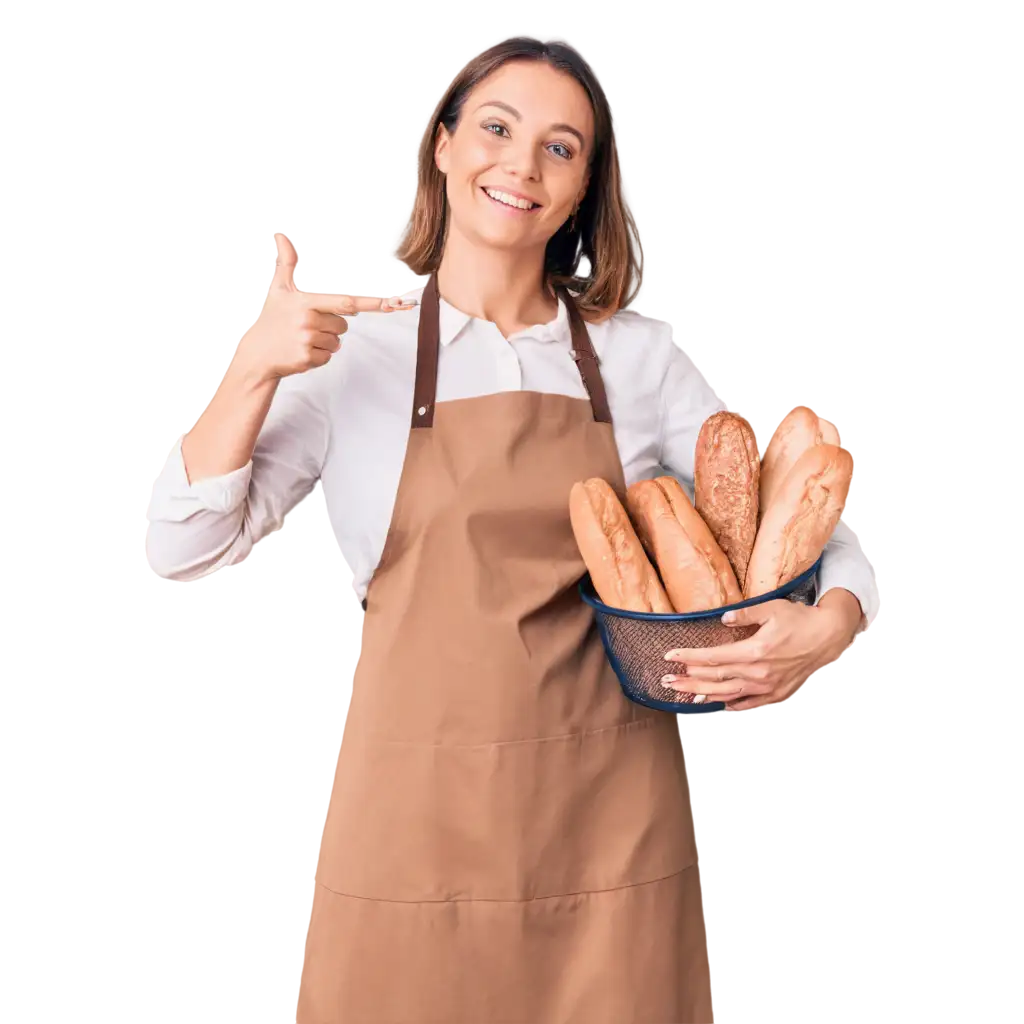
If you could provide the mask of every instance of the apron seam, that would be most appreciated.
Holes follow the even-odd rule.
[[[522,904],[583,895],[595,895],[655,884],[675,877],[698,866],[698,860],[694,859],[691,863],[666,875],[638,882],[598,889],[582,890],[521,899],[499,899],[475,897],[451,899],[401,900],[372,896],[362,896],[333,889],[318,879],[314,879],[315,884],[340,897],[378,902],[414,905],[427,904],[444,904],[461,902],[474,903],[493,903]]]
[[[421,747],[431,747],[443,749],[488,749],[508,745],[550,742],[594,736],[606,732],[634,727],[652,728],[655,724],[655,718],[637,718],[626,722],[594,729],[547,736],[495,741],[471,744],[443,743],[431,743],[412,740],[392,739],[365,734],[368,739],[382,743]]]

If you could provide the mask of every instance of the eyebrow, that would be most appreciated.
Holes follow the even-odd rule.
[[[586,145],[585,140],[581,132],[571,125],[564,123],[555,123],[550,126],[554,130],[566,131],[574,135],[579,141],[581,149],[585,149]],[[474,109],[478,111],[481,107],[490,105],[504,109],[518,120],[522,120],[521,114],[512,106],[502,101],[486,101],[480,104]]]

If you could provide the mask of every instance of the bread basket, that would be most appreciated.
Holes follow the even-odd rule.
[[[721,616],[726,610],[742,608],[781,598],[812,605],[816,594],[816,577],[821,561],[820,555],[818,560],[802,574],[771,592],[740,602],[705,611],[672,614],[636,612],[610,607],[599,600],[589,573],[580,581],[579,588],[583,600],[593,608],[606,653],[626,696],[633,701],[655,709],[678,713],[699,713],[723,710],[726,705],[721,701],[705,701],[694,703],[695,694],[676,691],[661,684],[662,676],[673,671],[673,663],[665,660],[664,655],[672,649],[713,647],[747,638],[757,632],[758,624],[731,626],[721,623]]]

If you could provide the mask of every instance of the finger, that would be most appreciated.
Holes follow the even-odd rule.
[[[707,695],[730,694],[735,696],[743,692],[751,693],[755,685],[751,680],[725,675],[718,679],[695,679],[687,675],[667,674],[659,680],[663,686],[682,692],[702,693]]]
[[[413,299],[402,300],[398,295],[388,298],[335,294],[306,293],[306,301],[310,308],[323,312],[334,313],[340,315],[351,315],[361,312],[389,312],[414,308],[417,304],[417,300]]]
[[[329,350],[312,346],[308,352],[309,360],[312,365],[306,369],[314,367],[321,367],[327,364],[332,357],[333,353]]]
[[[720,695],[702,692],[711,684],[701,682],[691,686],[684,679],[673,683],[662,681],[661,685],[667,691],[671,691],[683,695],[694,694],[694,703],[700,703],[715,700],[724,700],[740,698],[747,693],[741,686],[734,684],[732,690],[726,689]],[[671,694],[666,691],[666,699],[671,699]],[[722,685],[728,687],[728,683]]]
[[[289,239],[283,233],[275,233],[274,237],[277,248],[277,257],[275,271],[271,286],[288,290],[296,290],[294,285],[293,274],[297,259],[297,253]]]
[[[773,599],[726,612],[721,617],[722,622],[731,626],[754,625],[763,625],[792,603],[784,599]]]
[[[670,650],[664,656],[666,660],[683,662],[687,664],[713,665],[732,664],[751,661],[763,657],[764,653],[762,643],[755,635],[745,639],[711,647],[697,648],[683,648]]]
[[[722,699],[733,698],[758,692],[755,685],[746,680],[734,679],[729,679],[719,682],[700,680],[681,679],[673,682],[664,682],[663,685],[678,692],[701,693],[715,699]]]
[[[307,323],[312,329],[337,335],[345,333],[348,329],[348,323],[344,316],[313,310],[309,316]]]
[[[319,332],[315,332],[312,337],[311,342],[311,347],[325,350],[332,353],[338,351],[341,343],[337,335],[333,333]]]
[[[752,682],[764,682],[761,673],[767,670],[763,662],[745,662],[712,666],[695,665],[688,663],[666,665],[666,675],[673,675],[680,680],[689,679],[718,682],[736,678]]]

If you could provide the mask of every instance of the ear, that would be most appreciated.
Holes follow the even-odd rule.
[[[439,122],[439,128],[435,139],[434,154],[435,163],[439,171],[443,174],[448,174],[448,149],[450,145],[450,136],[445,125]]]

